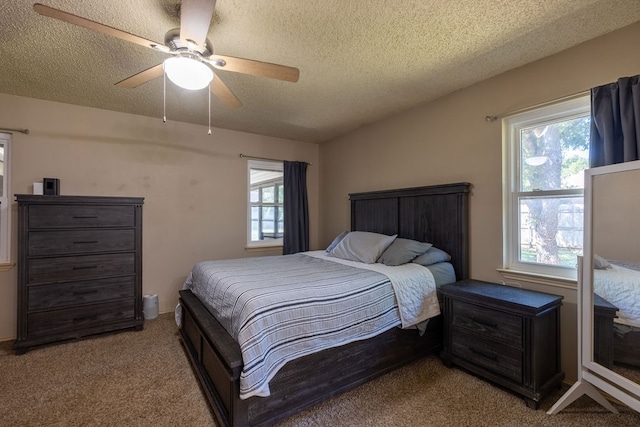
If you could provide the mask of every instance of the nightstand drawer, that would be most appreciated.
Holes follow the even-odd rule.
[[[52,283],[56,283],[87,279],[123,275],[131,275],[135,274],[135,253],[122,253],[120,254],[90,255],[82,256],[49,258],[33,259],[29,260],[27,278],[28,276],[28,284]]]
[[[96,327],[116,321],[125,321],[134,319],[134,301],[130,299],[116,301],[73,308],[47,311],[32,313],[27,316],[28,332],[31,337],[35,337]]]
[[[73,306],[118,299],[133,299],[135,296],[134,290],[135,282],[135,275],[127,277],[116,277],[103,279],[99,279],[58,284],[36,285],[28,287],[28,307],[30,311],[35,310],[70,307]]]
[[[41,228],[70,228],[93,227],[135,227],[135,206],[131,205],[116,206],[100,205],[33,205],[29,207],[28,221],[28,225],[30,229]]]
[[[135,229],[89,229],[87,230],[70,230],[34,231],[29,233],[28,251],[30,256],[76,254],[117,251],[131,251],[135,250]]]
[[[477,336],[495,340],[514,346],[520,349],[522,345],[522,317],[476,305],[454,300],[452,303],[452,326],[464,328],[472,332]]]
[[[522,352],[503,345],[499,345],[494,342],[482,340],[473,335],[465,333],[457,330],[452,337],[452,354],[462,358],[474,364],[485,368],[518,382],[522,382]]]

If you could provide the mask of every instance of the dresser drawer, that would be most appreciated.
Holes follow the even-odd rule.
[[[75,254],[115,251],[133,251],[135,248],[135,229],[86,229],[84,230],[70,230],[34,231],[29,233],[28,251],[30,256]]]
[[[47,311],[32,313],[27,316],[28,333],[30,337],[35,337],[66,332],[88,328],[97,327],[112,322],[134,320],[134,300],[123,300],[72,308]]]
[[[523,360],[522,362],[523,353],[513,348],[490,341],[483,340],[474,335],[459,331],[454,331],[452,335],[452,352],[454,356],[458,356],[476,365],[483,367],[517,382],[522,382]]]
[[[135,277],[131,276],[128,277],[118,277],[57,284],[28,286],[28,310],[34,310],[69,307],[79,305],[104,301],[127,298],[131,299],[135,297],[134,293]]]
[[[521,348],[522,344],[522,317],[476,305],[454,300],[452,303],[452,314],[451,321],[453,326],[461,327],[473,332],[477,336],[500,341]]]
[[[30,229],[39,228],[65,228],[88,227],[131,227],[135,226],[135,207],[131,205],[115,206],[107,205],[33,205],[29,207],[28,218],[28,225]]]
[[[70,257],[60,257],[36,259],[32,259],[28,260],[27,276],[29,285],[35,284],[56,283],[112,276],[122,276],[135,274],[135,253],[121,253],[119,254],[89,255]]]

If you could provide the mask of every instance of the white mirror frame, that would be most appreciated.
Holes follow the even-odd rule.
[[[640,161],[629,162],[589,169],[585,171],[585,221],[583,275],[582,321],[584,328],[582,335],[582,365],[585,370],[583,377],[597,387],[640,412],[640,385],[595,362],[593,358],[594,351],[593,338],[593,291],[594,287],[593,260],[593,182],[594,178],[601,175],[625,172],[640,169]]]
[[[636,161],[588,169],[585,172],[584,217],[584,257],[579,260],[578,295],[578,327],[578,380],[570,390],[565,393],[547,413],[555,414],[563,409],[582,395],[586,394],[611,411],[617,413],[615,407],[599,393],[604,392],[637,411],[640,412],[640,385],[599,364],[594,361],[593,324],[593,237],[593,180],[597,176],[635,170],[640,170],[640,160]]]

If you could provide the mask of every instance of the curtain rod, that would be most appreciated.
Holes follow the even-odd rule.
[[[543,102],[538,104],[499,114],[495,115],[489,115],[485,116],[485,122],[493,122],[500,118],[501,118],[515,114],[524,112],[549,105],[564,101],[566,101],[583,96],[590,94],[590,90],[584,90],[579,92],[578,92],[558,98],[548,101]]]
[[[0,127],[0,131],[1,131],[17,132],[25,134],[29,134],[29,129],[22,129],[6,128]]]
[[[241,153],[239,156],[241,158],[245,158],[250,159],[259,160],[274,161],[281,162],[284,160],[270,158],[262,157],[257,157],[253,156],[245,155]],[[309,165],[312,165],[312,163],[308,162],[303,162]]]

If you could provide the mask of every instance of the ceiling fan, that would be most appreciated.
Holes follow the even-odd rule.
[[[214,54],[211,42],[206,38],[215,7],[216,0],[182,0],[180,11],[180,28],[169,30],[165,36],[164,45],[130,33],[57,9],[37,3],[32,7],[39,14],[95,31],[172,55],[167,60],[116,83],[118,87],[133,88],[166,74],[176,84],[187,89],[202,89],[208,85],[212,93],[228,108],[238,108],[243,104],[216,74],[215,79],[212,68],[293,82],[298,82],[299,70],[293,67],[252,60]]]

